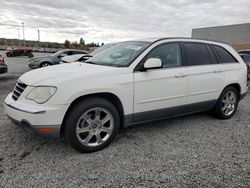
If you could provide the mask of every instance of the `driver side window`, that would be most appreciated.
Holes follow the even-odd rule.
[[[152,58],[157,58],[161,59],[163,66],[163,68],[176,67],[178,67],[182,65],[181,52],[179,43],[169,43],[161,45],[160,45],[153,49],[149,54],[147,58],[147,59]]]

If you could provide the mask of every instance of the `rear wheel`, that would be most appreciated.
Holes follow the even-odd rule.
[[[232,117],[236,111],[238,106],[239,97],[239,93],[238,92],[234,87],[230,86],[224,89],[215,106],[213,111],[215,116],[218,118],[223,119],[228,119]]]
[[[88,98],[77,105],[71,110],[65,122],[65,126],[64,133],[66,139],[72,147],[81,152],[94,152],[104,148],[110,144],[117,134],[120,126],[120,119],[119,114],[115,106],[108,101],[104,99],[100,98]]]

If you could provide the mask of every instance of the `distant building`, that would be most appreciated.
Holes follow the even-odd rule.
[[[197,28],[192,30],[192,38],[198,38],[212,40],[219,41],[227,43],[231,45],[237,49],[250,49],[250,22],[245,24],[229,25],[225,26],[221,26],[202,28]]]

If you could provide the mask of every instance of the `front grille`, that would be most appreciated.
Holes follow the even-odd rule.
[[[27,85],[19,81],[18,80],[12,94],[12,97],[16,102],[20,96],[23,92],[27,86]]]

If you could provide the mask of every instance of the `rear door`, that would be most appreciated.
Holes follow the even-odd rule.
[[[224,74],[222,65],[218,63],[217,58],[213,50],[209,44],[200,43],[196,42],[183,42],[182,44],[185,56],[185,61],[189,67],[189,83],[187,104],[191,109],[193,111],[208,107],[214,103],[219,96],[224,86]],[[188,111],[191,110],[187,108]]]
[[[240,69],[239,63],[231,53],[225,48],[221,46],[216,45],[212,45],[213,48],[219,60],[220,64],[223,68],[224,73],[225,77],[225,81],[229,83],[225,83],[225,85],[227,85],[233,83],[238,83],[239,77],[241,77],[243,72],[241,72],[241,67]]]

